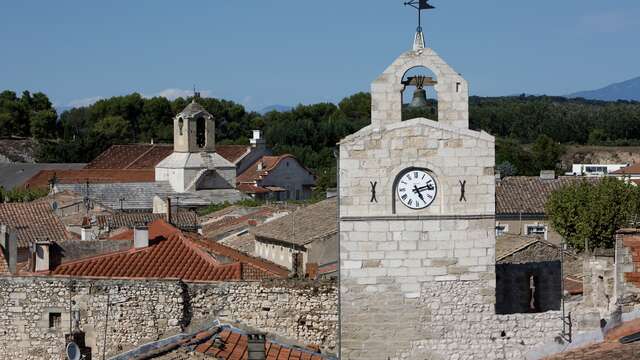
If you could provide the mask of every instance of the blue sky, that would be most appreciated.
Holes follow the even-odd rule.
[[[194,84],[206,95],[235,100],[254,110],[273,104],[290,105],[338,100],[357,91],[368,91],[370,82],[400,53],[410,48],[416,24],[415,11],[402,6],[403,0],[332,0],[318,1],[268,0],[193,0],[171,1],[160,0],[4,1],[0,5],[0,89],[43,91],[59,106],[87,103],[96,98],[138,92],[147,96],[188,94]],[[432,47],[469,80],[472,95],[506,95],[524,92],[531,93],[564,94],[598,87],[640,76],[640,0],[540,0],[536,1],[472,0],[431,0],[437,9],[423,16],[428,45]]]

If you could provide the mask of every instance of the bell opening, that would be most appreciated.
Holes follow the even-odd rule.
[[[437,94],[434,87],[437,83],[436,75],[426,67],[416,67],[407,71],[403,77],[402,82],[404,89],[402,95],[403,100],[402,113],[402,121],[417,118],[425,118],[438,121],[437,98]]]

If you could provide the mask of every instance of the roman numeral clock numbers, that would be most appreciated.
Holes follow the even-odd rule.
[[[400,175],[396,190],[399,200],[407,207],[414,210],[424,209],[431,205],[435,199],[437,192],[437,185],[433,177],[427,172],[423,170],[412,169],[410,170],[406,170]]]

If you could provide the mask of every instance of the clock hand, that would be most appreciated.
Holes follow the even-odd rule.
[[[420,191],[418,187],[416,186],[418,185],[414,185],[414,190],[412,191],[416,192],[421,200],[426,203],[426,201]]]
[[[413,191],[415,193],[419,193],[423,191],[424,190],[433,190],[433,185],[428,185],[424,186],[419,188],[418,189],[416,185]]]

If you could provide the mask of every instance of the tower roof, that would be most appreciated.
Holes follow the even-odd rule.
[[[213,117],[205,108],[198,103],[197,103],[194,98],[191,103],[184,108],[179,114],[180,115],[187,118],[194,117],[201,114],[207,117]]]

